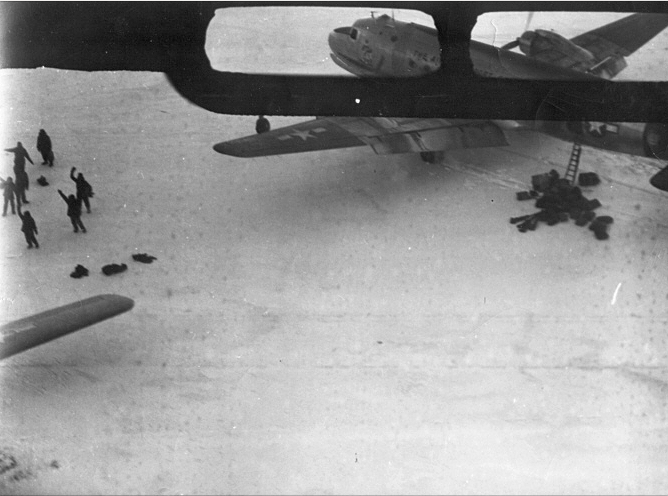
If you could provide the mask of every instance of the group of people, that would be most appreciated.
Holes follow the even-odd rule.
[[[14,154],[14,172],[15,180],[8,176],[7,180],[0,178],[0,187],[4,189],[3,196],[4,201],[2,217],[7,215],[8,206],[11,206],[11,212],[18,215],[22,222],[22,230],[29,248],[39,248],[39,244],[36,238],[38,231],[36,223],[29,211],[21,212],[22,205],[30,203],[26,198],[25,192],[29,189],[29,179],[25,169],[26,160],[35,165],[27,151],[19,141],[15,147],[4,150]],[[82,173],[75,175],[76,167],[71,167],[70,178],[76,183],[76,195],[72,194],[67,196],[59,189],[58,193],[67,204],[67,214],[71,221],[75,233],[80,231],[86,234],[86,229],[81,220],[82,205],[85,205],[87,212],[91,212],[89,199],[94,196],[91,185],[87,182]],[[50,138],[42,128],[37,139],[37,148],[43,158],[43,164],[53,167],[54,155]]]

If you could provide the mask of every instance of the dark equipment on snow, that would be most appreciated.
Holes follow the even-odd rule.
[[[601,206],[601,202],[597,199],[586,199],[578,186],[574,186],[568,178],[560,178],[557,171],[552,170],[548,173],[535,175],[531,177],[533,190],[515,193],[518,201],[526,201],[538,195],[535,206],[541,210],[537,213],[510,218],[511,224],[517,224],[518,231],[523,232],[536,229],[538,222],[543,222],[550,226],[573,219],[578,226],[585,226],[597,216],[593,211]],[[610,216],[603,216],[593,229],[598,239],[607,239],[607,219],[612,220]],[[583,173],[579,175],[581,185],[594,185],[601,182],[595,173]],[[570,175],[574,177],[573,170]]]
[[[609,239],[608,228],[613,222],[612,217],[608,216],[599,216],[601,217],[596,217],[590,225],[589,229],[593,231],[595,235],[598,240],[604,240]]]
[[[102,267],[102,272],[107,276],[123,272],[127,270],[127,265],[125,264],[120,264],[111,263],[113,264],[109,264]]]
[[[132,258],[136,261],[149,264],[153,262],[155,260],[157,260],[157,257],[152,256],[148,255],[145,253],[141,253],[139,254],[134,254],[133,253]]]
[[[579,186],[587,187],[590,186],[595,186],[601,183],[599,176],[595,173],[591,172],[585,173],[580,173],[578,177],[578,182]]]
[[[81,278],[89,275],[89,273],[88,269],[83,266],[79,264],[75,267],[75,269],[70,275],[70,277],[75,278]]]

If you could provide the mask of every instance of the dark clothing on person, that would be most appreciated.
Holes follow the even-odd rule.
[[[19,141],[16,147],[12,148],[4,149],[8,152],[14,153],[14,171],[16,175],[20,171],[25,171],[25,164],[26,158],[31,164],[35,165],[34,164],[25,148],[24,149],[22,145]]]
[[[256,122],[256,131],[259,135],[260,134],[270,131],[270,124],[268,120],[263,116],[261,115]]]
[[[78,232],[80,227],[85,234],[86,230],[80,218],[81,214],[81,202],[73,195],[65,196],[60,189],[58,192],[63,199],[68,205],[67,214],[71,221],[74,228],[74,232]]]
[[[25,192],[29,189],[29,179],[28,175],[25,171],[21,171],[16,175],[15,188],[15,194],[16,198],[17,206],[21,206],[22,202],[26,204],[30,202],[27,201]]]
[[[15,185],[11,177],[6,180],[0,179],[2,183],[0,187],[4,188],[3,197],[4,197],[3,212],[2,216],[6,216],[7,212],[7,208],[8,204],[12,204],[11,205],[12,214],[16,214],[14,198],[15,194]]]
[[[51,139],[42,128],[39,132],[37,140],[37,149],[41,154],[43,158],[43,162],[42,165],[46,165],[48,163],[49,166],[53,167],[53,156]]]
[[[18,214],[22,222],[22,226],[21,231],[24,233],[26,241],[28,244],[28,248],[33,248],[33,243],[36,249],[40,247],[35,235],[39,233],[34,219],[29,212],[22,213],[19,205],[18,210]]]
[[[86,181],[82,173],[80,173],[75,177],[74,173],[76,169],[74,166],[71,170],[70,177],[76,184],[77,199],[85,205],[88,213],[91,213],[90,207],[89,198],[93,196],[92,188],[90,184]]]

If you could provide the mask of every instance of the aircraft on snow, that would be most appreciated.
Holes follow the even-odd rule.
[[[323,117],[267,132],[219,143],[212,148],[219,153],[239,157],[255,157],[369,145],[378,154],[419,153],[426,162],[434,162],[440,153],[454,149],[501,146],[508,145],[504,132],[515,130],[534,130],[562,139],[602,149],[668,161],[668,123],[595,122],[584,120],[541,120],[540,111],[535,120],[525,121],[422,118],[360,117]],[[525,32],[514,41],[500,48],[470,40],[470,56],[475,74],[485,77],[554,80],[611,80],[627,66],[625,59],[668,26],[668,14],[633,14],[575,37],[569,40],[553,32],[540,29]],[[359,77],[411,77],[422,76],[439,70],[441,60],[438,33],[435,29],[417,24],[398,21],[386,15],[375,16],[359,19],[352,26],[336,28],[329,35],[331,58],[338,66]],[[668,192],[668,166],[651,178],[651,185]],[[553,105],[545,105],[545,113],[558,111]],[[511,51],[518,46],[522,54]]]

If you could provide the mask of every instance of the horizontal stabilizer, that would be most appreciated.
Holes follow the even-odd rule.
[[[126,297],[110,294],[104,294],[95,296],[36,314],[0,326],[0,360],[57,338],[125,312],[131,309],[134,305],[134,301]]]

